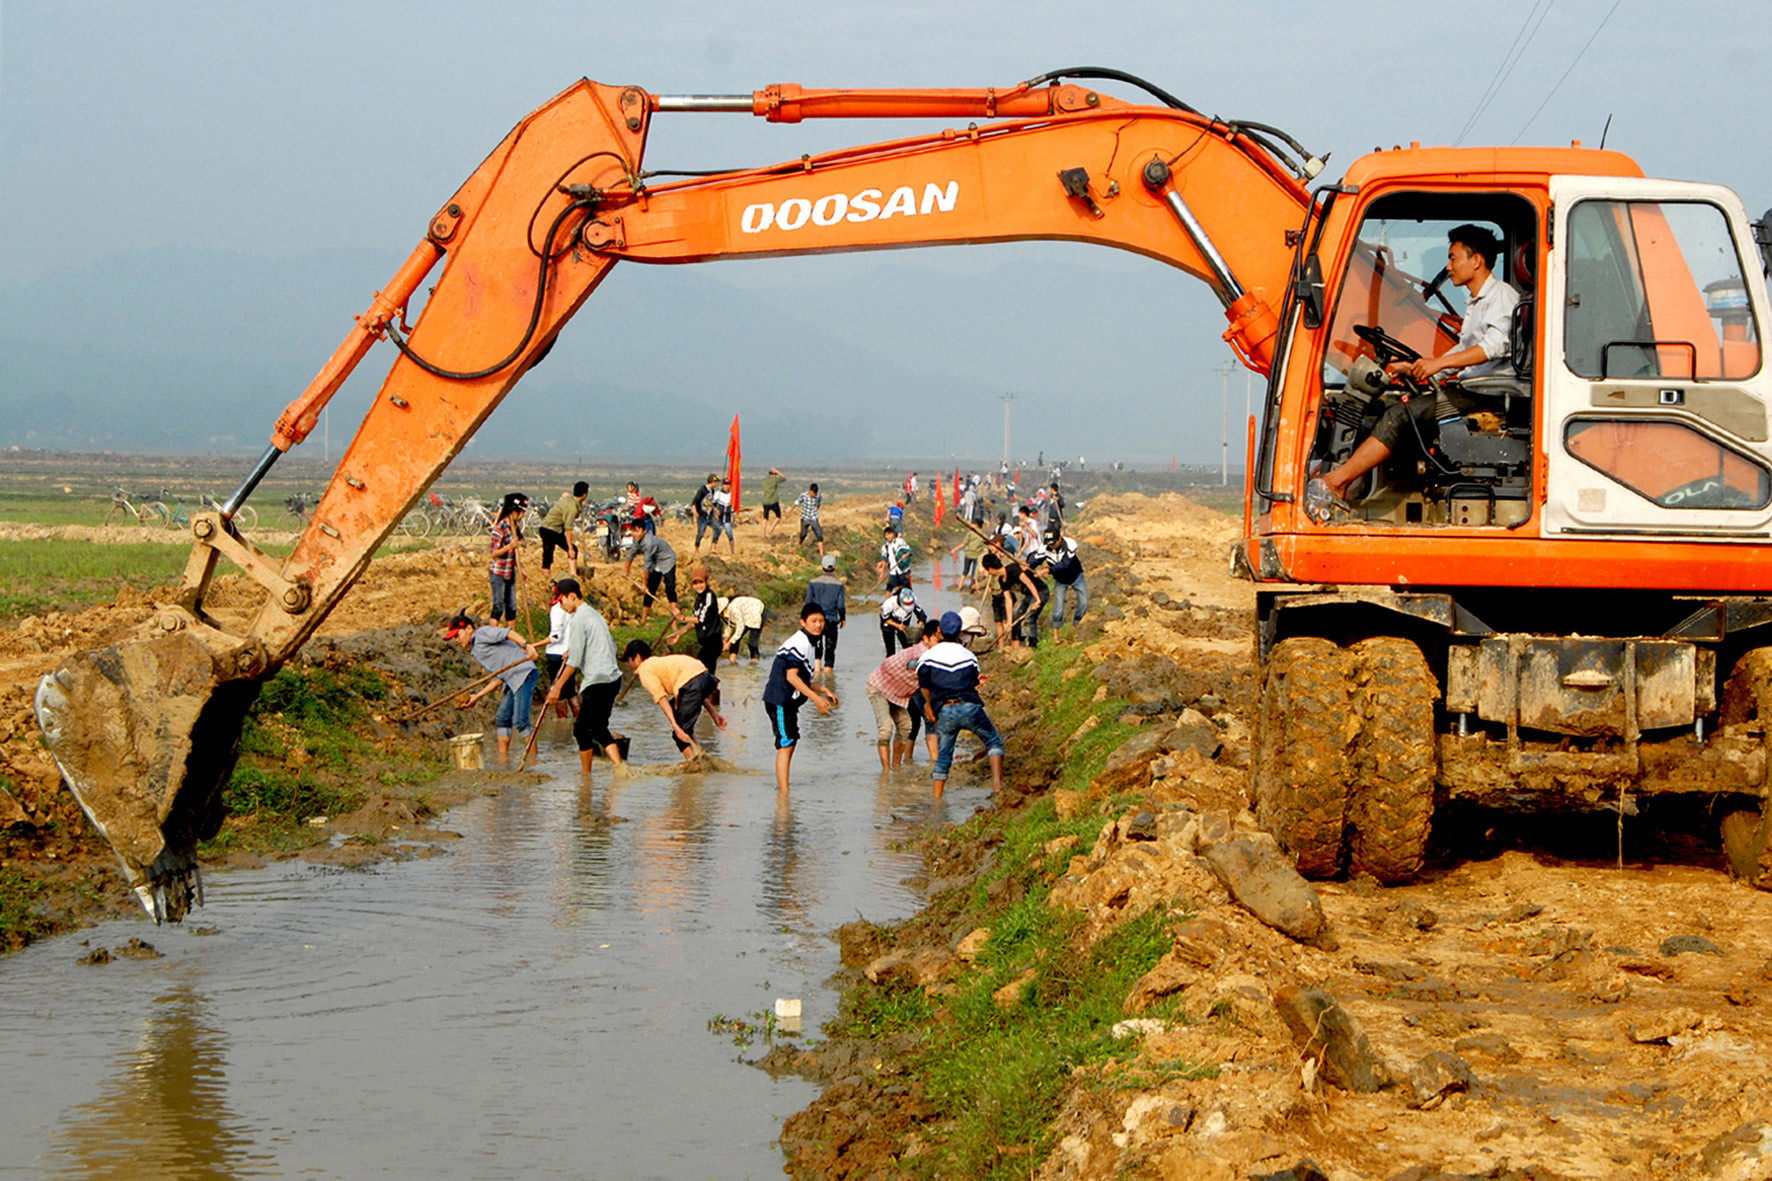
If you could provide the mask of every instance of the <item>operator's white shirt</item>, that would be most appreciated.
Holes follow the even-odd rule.
[[[1510,286],[1491,273],[1487,278],[1481,291],[1471,296],[1464,315],[1462,328],[1454,352],[1480,346],[1488,360],[1465,367],[1458,373],[1461,378],[1477,377],[1511,370],[1509,363],[1511,348],[1510,338],[1512,313],[1520,301],[1520,295]]]

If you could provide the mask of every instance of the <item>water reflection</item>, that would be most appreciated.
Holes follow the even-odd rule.
[[[226,1102],[225,1056],[227,1041],[208,1019],[209,1000],[186,986],[155,1000],[136,1045],[117,1057],[112,1076],[95,1100],[72,1109],[57,1136],[46,1174],[53,1177],[110,1178],[224,1178],[236,1176],[269,1159],[249,1153],[250,1140]]]
[[[680,916],[698,910],[705,895],[705,876],[709,866],[710,787],[707,774],[684,774],[674,778],[665,807],[639,821],[634,839],[635,853],[632,903],[637,913],[658,917]]]
[[[791,793],[777,792],[773,821],[766,839],[758,898],[760,912],[776,926],[797,925],[806,915],[801,883],[801,829],[794,812]]]

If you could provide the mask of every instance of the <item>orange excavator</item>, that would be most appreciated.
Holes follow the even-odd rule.
[[[315,631],[387,537],[619,260],[657,263],[1033,239],[1075,240],[1133,251],[1201,278],[1224,302],[1229,347],[1268,382],[1260,428],[1252,418],[1242,572],[1258,582],[1262,691],[1254,787],[1259,812],[1307,873],[1368,872],[1392,882],[1415,873],[1437,799],[1627,811],[1642,790],[1719,791],[1741,805],[1733,839],[1748,870],[1762,872],[1768,770],[1760,703],[1772,689],[1772,551],[1772,458],[1759,342],[1768,309],[1762,266],[1749,252],[1767,233],[1725,188],[1645,179],[1625,155],[1579,149],[1401,149],[1362,157],[1338,183],[1315,183],[1324,161],[1273,126],[1205,116],[1157,87],[1119,71],[1073,68],[997,90],[807,90],[783,84],[745,95],[666,96],[582,80],[525,118],[431,219],[423,238],[314,380],[275,423],[270,446],[223,507],[193,518],[194,546],[177,598],[127,641],[72,657],[42,680],[35,708],[49,748],[88,816],[114,847],[142,904],[156,920],[177,920],[202,896],[194,848],[217,829],[244,716],[263,682]],[[1471,223],[1494,236],[1494,277],[1517,291],[1508,368],[1461,384],[1484,408],[1463,417],[1410,416],[1414,436],[1340,496],[1304,509],[1311,479],[1351,456],[1389,406],[1445,393],[1441,381],[1397,376],[1399,362],[1448,353],[1462,329],[1462,296],[1440,272],[1449,228]],[[651,122],[660,115],[742,111],[768,120],[930,118],[964,125],[736,172],[654,173],[641,163]],[[346,376],[384,338],[401,353],[290,556],[272,560],[232,520],[279,457],[303,441]],[[212,574],[224,558],[264,589],[255,614],[223,620],[204,606]],[[1093,88],[1105,80],[1144,92],[1134,103]],[[441,264],[419,312],[413,298]]]

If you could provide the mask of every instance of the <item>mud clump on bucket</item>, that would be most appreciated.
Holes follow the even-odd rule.
[[[483,731],[454,736],[448,740],[448,744],[451,763],[457,770],[479,770],[484,766],[482,743],[484,736]]]

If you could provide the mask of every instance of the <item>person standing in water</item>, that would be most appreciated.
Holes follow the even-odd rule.
[[[965,623],[957,612],[946,612],[939,621],[941,641],[923,653],[917,668],[918,682],[925,694],[925,717],[937,736],[938,752],[932,771],[933,794],[942,796],[951,766],[954,745],[960,730],[972,731],[984,743],[991,770],[993,795],[1001,792],[1003,781],[1004,744],[983,706],[978,690],[981,677],[977,657],[961,642]]]
[[[828,624],[823,610],[816,602],[807,602],[801,609],[801,627],[777,649],[763,695],[763,703],[770,722],[776,752],[775,767],[778,794],[788,792],[791,761],[799,738],[798,713],[800,706],[809,698],[822,716],[839,704],[836,693],[813,683],[813,668],[817,660],[818,640]]]
[[[560,603],[568,610],[567,645],[560,670],[550,689],[543,708],[557,703],[575,675],[581,676],[581,688],[573,730],[583,773],[590,773],[595,750],[601,749],[617,768],[623,765],[620,741],[609,729],[609,721],[622,676],[611,631],[604,617],[584,599],[577,579],[567,578],[559,581]]]

